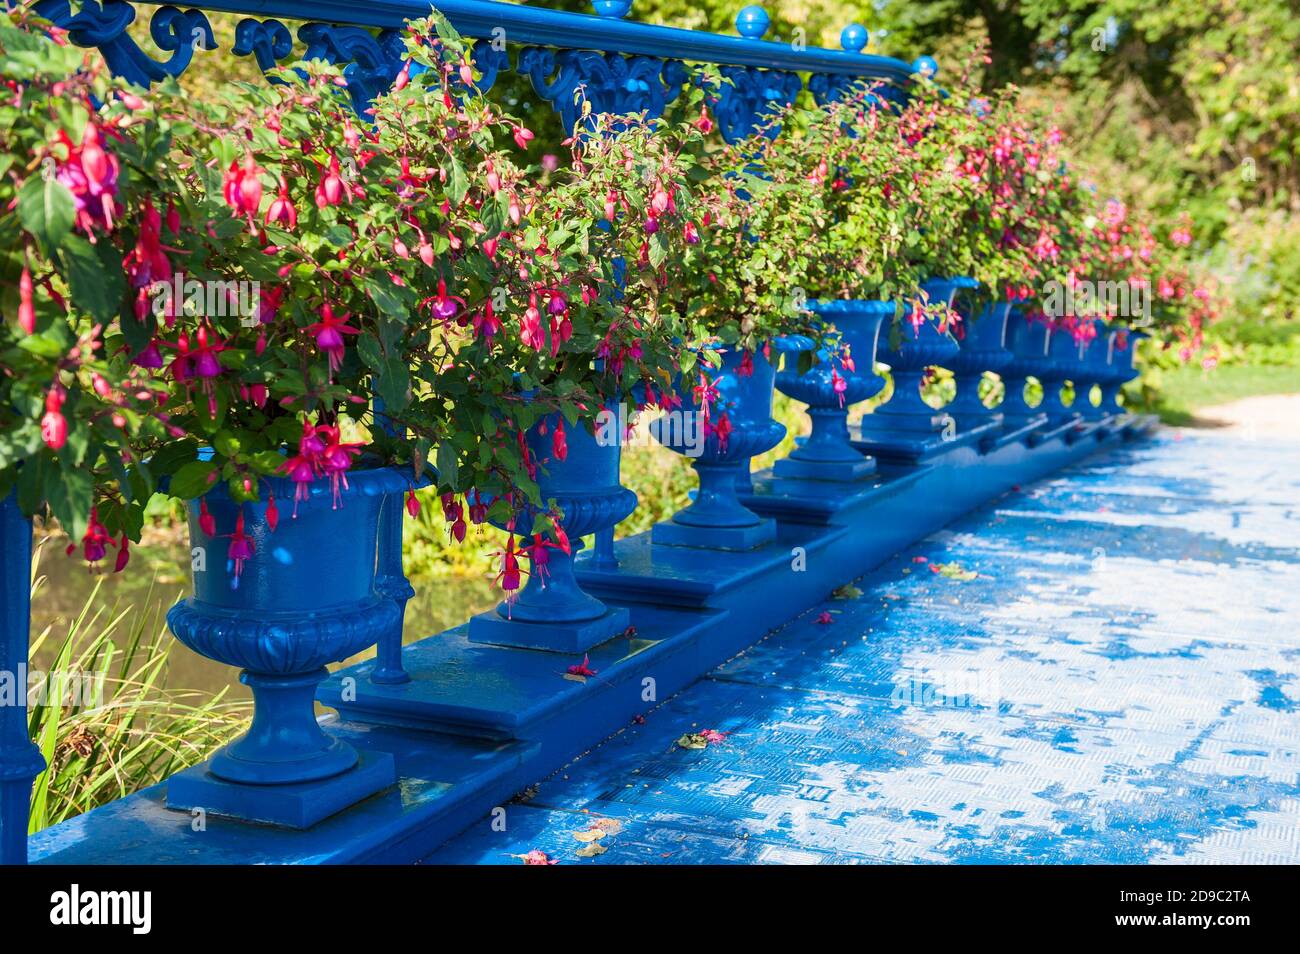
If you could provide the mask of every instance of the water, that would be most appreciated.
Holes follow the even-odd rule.
[[[145,621],[144,642],[165,631],[165,612],[189,591],[190,551],[183,526],[174,530],[147,531],[144,543],[132,547],[130,566],[122,573],[111,573],[111,552],[108,571],[90,572],[78,553],[65,557],[66,537],[51,536],[42,544],[39,530],[35,547],[41,581],[32,602],[30,635],[34,641],[47,627],[52,630],[33,660],[33,669],[44,669],[73,622],[80,615],[99,582],[100,589],[90,611],[100,610],[99,627],[88,627],[91,634],[125,611],[130,611],[114,631],[120,644],[143,614]],[[417,593],[407,606],[403,642],[412,642],[464,622],[472,615],[493,607],[500,594],[487,578],[411,579]],[[169,688],[216,692],[229,686],[235,698],[248,698],[248,691],[238,682],[238,670],[198,655],[177,642],[170,656],[163,684]],[[373,648],[346,661],[349,665],[373,655]]]

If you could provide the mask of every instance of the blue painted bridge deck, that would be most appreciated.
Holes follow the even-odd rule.
[[[1300,863],[1300,482],[1295,445],[1168,432],[1156,440],[1127,446],[1002,497],[908,549],[857,583],[858,590],[815,606],[539,784],[530,799],[505,805],[505,832],[486,817],[426,859],[430,863],[519,863],[515,857],[537,848],[562,863],[934,862],[1091,863]],[[679,747],[676,740],[707,729],[726,736],[702,749]],[[610,831],[594,841],[605,852],[587,857],[597,821]]]

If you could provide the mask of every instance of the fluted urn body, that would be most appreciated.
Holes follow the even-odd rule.
[[[1003,302],[986,306],[973,318],[961,323],[956,334],[960,351],[948,360],[946,365],[955,375],[956,397],[945,409],[959,419],[967,417],[988,418],[998,414],[984,405],[979,396],[979,387],[983,374],[989,371],[1001,373],[1014,358],[1007,346],[1008,326],[1011,313],[1011,303]]]
[[[1100,385],[1108,376],[1112,340],[1110,331],[1102,319],[1091,320],[1091,336],[1083,343],[1079,363],[1071,378],[1075,386],[1075,399],[1072,409],[1078,412],[1087,420],[1101,420],[1109,413],[1103,407],[1092,405],[1091,394],[1093,385]]]
[[[1048,353],[1051,331],[1048,325],[1040,321],[1029,319],[1013,308],[1010,313],[1007,328],[1007,348],[1011,356],[1004,364],[1001,373],[1005,387],[1005,397],[999,408],[1006,416],[1016,418],[1028,418],[1039,414],[1042,409],[1028,404],[1024,398],[1026,379],[1032,376],[1040,379],[1048,372],[1049,358]]]
[[[952,333],[929,319],[919,324],[905,319],[896,331],[889,336],[878,351],[878,359],[889,366],[893,380],[894,391],[890,399],[862,423],[864,431],[887,430],[930,433],[942,430],[945,417],[921,399],[920,386],[927,369],[933,366],[945,366],[959,354],[960,348]],[[931,279],[922,286],[930,302],[944,304],[950,308],[959,289],[975,285],[969,278]]]
[[[1062,398],[1062,388],[1067,381],[1073,381],[1081,367],[1084,344],[1083,337],[1077,337],[1069,328],[1057,327],[1049,331],[1047,361],[1038,376],[1043,388],[1043,399],[1038,409],[1054,419],[1069,417],[1077,413],[1072,407],[1065,405]]]
[[[539,467],[537,481],[544,506],[562,510],[561,525],[572,545],[569,554],[559,547],[543,544],[542,549],[534,549],[529,577],[517,598],[510,604],[503,603],[496,609],[499,616],[523,623],[575,623],[598,619],[607,613],[606,605],[580,588],[574,575],[573,559],[581,537],[611,528],[631,514],[637,505],[637,495],[620,484],[622,432],[614,412],[602,413],[593,434],[580,423],[566,426],[563,439],[568,451],[562,459],[556,455],[556,431],[564,423],[558,414],[549,415],[530,427],[525,439]],[[532,531],[526,516],[514,528],[526,536]]]
[[[851,445],[846,421],[850,407],[879,393],[885,382],[873,372],[881,324],[896,312],[893,302],[863,300],[810,301],[809,307],[838,332],[838,342],[818,354],[819,362],[803,374],[788,368],[776,374],[776,387],[783,393],[807,404],[812,424],[810,435],[786,458],[776,463],[774,473],[779,477],[841,481],[858,479],[874,472],[874,462]]]
[[[220,779],[256,785],[291,784],[325,779],[354,767],[358,755],[350,746],[321,732],[312,706],[316,686],[327,674],[325,664],[341,661],[369,647],[400,623],[400,608],[378,576],[376,554],[380,510],[387,498],[400,495],[411,483],[405,475],[391,468],[352,471],[335,489],[325,478],[305,486],[307,497],[295,501],[295,485],[287,479],[262,479],[273,491],[280,517],[274,530],[266,517],[270,498],[258,503],[237,503],[219,483],[202,499],[215,523],[216,536],[205,534],[199,499],[188,506],[192,549],[193,595],[171,608],[167,623],[178,639],[198,654],[242,669],[241,679],[253,692],[255,708],[251,729],[212,758],[208,770]]]
[[[682,405],[651,423],[651,432],[662,445],[691,459],[700,483],[694,501],[652,531],[654,542],[673,545],[747,549],[767,541],[775,531],[770,520],[765,521],[742,504],[737,493],[737,479],[752,457],[774,448],[785,434],[785,426],[771,419],[775,370],[761,351],[749,356],[735,347],[723,351],[721,368],[710,368],[702,360],[695,370],[677,382],[676,392]]]
[[[1107,413],[1118,414],[1125,413],[1125,408],[1118,403],[1118,396],[1123,385],[1137,377],[1140,372],[1133,366],[1137,342],[1148,335],[1142,332],[1135,332],[1124,329],[1119,329],[1110,333],[1109,359],[1105,376],[1100,382],[1102,396],[1101,409]]]

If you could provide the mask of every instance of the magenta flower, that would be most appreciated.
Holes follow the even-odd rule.
[[[237,518],[235,529],[232,533],[227,535],[230,539],[227,555],[232,564],[234,574],[231,583],[231,589],[237,589],[245,561],[253,557],[255,548],[253,539],[244,532],[244,518],[242,511]]]
[[[309,333],[314,335],[317,347],[328,356],[330,370],[331,374],[338,370],[342,363],[345,349],[344,335],[349,334],[354,335],[359,334],[359,329],[347,324],[348,313],[336,317],[329,303],[321,305],[320,320],[304,329]]]

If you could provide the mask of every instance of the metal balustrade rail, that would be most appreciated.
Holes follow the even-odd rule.
[[[791,490],[769,473],[757,475],[743,499],[766,517],[788,521],[787,536],[824,555],[826,570],[774,586],[788,559],[784,553],[655,554],[650,533],[620,542],[626,564],[615,557],[611,531],[598,538],[595,557],[579,569],[582,584],[597,595],[628,601],[663,637],[643,652],[596,662],[630,685],[653,663],[666,689],[678,688],[759,637],[769,626],[810,606],[812,597],[867,570],[891,551],[1020,481],[1032,480],[1149,425],[1114,404],[1114,391],[1136,372],[1103,343],[1089,366],[1083,348],[1064,348],[1055,365],[1044,364],[1047,338],[1009,342],[1006,309],[992,326],[997,351],[1024,358],[1026,372],[1100,383],[1111,397],[1099,409],[1023,418],[966,407],[961,441],[924,429],[901,442],[897,434],[861,434],[854,447],[897,460],[877,477],[835,489]],[[883,81],[882,97],[902,99],[912,75],[935,72],[929,56],[912,63],[863,53],[869,33],[857,23],[844,27],[841,52],[765,39],[770,17],[757,5],[739,11],[736,37],[630,22],[631,0],[593,0],[596,16],[483,0],[441,0],[436,7],[462,35],[472,38],[480,91],[489,91],[504,70],[525,76],[571,132],[580,116],[574,97],[580,86],[593,112],[661,115],[690,79],[685,63],[716,64],[723,78],[711,107],[722,137],[735,142],[752,133],[774,106],[790,103],[805,89],[820,103],[834,98],[860,79]],[[521,740],[482,767],[442,809],[427,797],[410,813],[394,808],[390,833],[360,817],[302,837],[263,830],[263,860],[366,859],[379,851],[450,833],[479,792],[509,795],[530,777],[600,739],[630,714],[600,696],[531,672],[554,664],[528,651],[480,659],[480,675],[452,686],[430,681],[404,689],[400,647],[381,647],[386,677],[365,680],[365,698],[339,701],[329,685],[316,697],[348,718],[399,728],[386,744],[405,752],[410,770],[437,759],[436,747],[401,739],[400,727],[425,726],[444,732],[438,745],[453,746],[457,737]],[[129,33],[138,8],[121,0],[39,0],[36,11],[66,30],[73,44],[98,48],[114,73],[141,85],[180,75],[202,55],[251,56],[263,71],[301,60],[323,59],[342,67],[358,109],[389,88],[405,64],[402,26],[432,9],[418,0],[381,0],[360,4],[327,0],[222,0],[187,9],[151,3],[150,35],[167,59],[153,59]],[[29,738],[24,678],[9,700],[0,681],[0,863],[24,863],[31,783],[43,764]],[[0,501],[0,680],[23,676],[28,649],[31,528],[10,494]],[[68,839],[112,846],[132,813],[157,811],[148,791],[108,807],[102,832]],[[386,585],[404,602],[400,565],[400,512],[391,512],[383,538]],[[220,51],[206,11],[249,15],[236,24],[232,48]],[[234,830],[212,840],[211,858],[246,860],[249,843]],[[461,652],[454,638],[416,645],[427,674],[440,668],[438,653]],[[968,356],[966,389],[976,388],[989,352]],[[157,860],[145,838],[135,845],[137,859]],[[42,835],[46,857],[63,849]],[[848,532],[870,525],[869,540]],[[295,34],[283,20],[300,21]]]
[[[730,141],[745,138],[773,103],[790,103],[805,86],[818,101],[830,100],[859,79],[880,80],[897,96],[916,69],[934,70],[933,60],[925,56],[912,65],[897,59],[862,53],[870,35],[859,23],[844,27],[839,51],[765,39],[771,20],[760,6],[747,6],[736,16],[737,37],[628,21],[631,0],[593,0],[601,15],[580,14],[488,0],[444,0],[435,6],[462,35],[478,40],[473,53],[481,90],[489,90],[501,71],[513,69],[529,77],[536,92],[559,112],[570,130],[575,119],[574,92],[581,85],[595,112],[660,114],[680,91],[687,75],[682,62],[715,63],[730,82],[718,90],[717,110],[720,133]],[[300,59],[322,59],[344,67],[359,105],[388,89],[404,63],[401,29],[405,21],[427,15],[432,5],[416,0],[383,0],[362,4],[329,0],[258,0],[205,3],[185,10],[161,4],[149,19],[152,40],[169,58],[159,62],[148,55],[127,32],[138,12],[124,0],[86,0],[74,11],[68,0],[42,0],[35,9],[66,30],[74,44],[100,49],[113,72],[141,85],[185,72],[199,53],[216,53],[216,39],[205,11],[256,14],[238,22],[231,54],[252,57],[263,70]],[[295,37],[281,19],[304,21]]]
[[[75,45],[98,48],[112,72],[140,86],[183,74],[201,55],[252,56],[263,71],[300,60],[323,59],[343,68],[358,108],[390,87],[405,62],[401,30],[407,21],[428,15],[434,5],[462,35],[476,40],[472,55],[480,74],[479,90],[489,91],[502,71],[513,69],[526,77],[571,131],[578,117],[575,94],[580,85],[594,112],[660,115],[688,80],[684,62],[717,64],[724,79],[713,108],[721,135],[730,142],[749,136],[773,105],[789,104],[805,88],[822,103],[861,79],[883,81],[887,96],[900,96],[914,70],[935,68],[929,57],[911,65],[901,60],[862,53],[870,36],[859,23],[844,27],[841,51],[765,39],[771,19],[760,6],[747,6],[736,16],[737,37],[630,21],[631,0],[593,0],[596,16],[486,0],[372,0],[363,4],[338,0],[222,0],[185,7],[151,3],[150,37],[167,58],[156,60],[128,32],[141,10],[122,0],[41,0],[34,9],[64,30]],[[0,674],[8,674],[18,697],[0,709],[0,864],[24,864],[31,783],[44,764],[27,737],[26,685],[17,683],[27,661],[31,524],[21,517],[11,495],[1,502],[0,565],[3,609]],[[249,15],[237,23],[232,48],[221,50],[206,11]],[[295,35],[282,20],[301,21]]]

